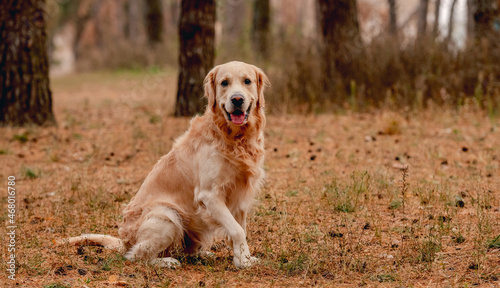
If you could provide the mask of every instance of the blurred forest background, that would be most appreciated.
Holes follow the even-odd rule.
[[[16,281],[15,287],[182,287],[309,287],[499,287],[500,271],[500,25],[498,0],[90,0],[0,0],[0,184],[16,177]],[[211,247],[215,257],[181,257],[182,268],[171,270],[125,260],[120,253],[99,247],[55,246],[53,241],[86,233],[117,234],[123,207],[133,197],[157,161],[170,150],[174,142],[191,124],[188,116],[203,110],[203,78],[214,65],[237,59],[263,68],[273,85],[266,92],[266,180],[248,219],[248,241],[252,254],[262,259],[262,264],[241,272],[232,266],[232,251],[223,241]],[[0,191],[4,209],[0,219],[11,220],[7,207],[7,188]],[[1,258],[9,257],[8,245],[0,245]],[[0,233],[0,243],[9,242],[7,231]],[[0,273],[0,283],[7,283],[7,273]],[[8,261],[0,261],[0,269],[7,271]]]
[[[361,109],[373,106],[424,107],[431,101],[440,104],[463,105],[469,98],[492,113],[498,113],[500,86],[500,21],[498,10],[500,0],[412,0],[398,1],[354,0],[332,1],[298,0],[285,1],[275,0],[216,0],[215,63],[222,63],[231,60],[240,60],[256,64],[268,72],[273,84],[271,101],[280,105],[270,105],[270,109],[277,112],[316,112],[338,106]],[[59,75],[76,71],[100,69],[141,69],[148,66],[177,66],[179,45],[178,28],[181,0],[109,0],[105,1],[89,0],[71,1],[70,0],[47,1],[49,18],[48,27],[52,75]],[[334,60],[330,60],[335,67],[323,67],[329,56],[321,44],[330,44]],[[322,75],[323,68],[331,70],[325,80]],[[334,39],[322,37],[329,33]],[[343,32],[328,31],[333,30],[347,30]]]
[[[419,109],[432,105],[448,105],[455,108],[470,102],[493,115],[498,114],[500,103],[500,23],[499,12],[500,0],[407,0],[403,1],[351,0],[324,1],[320,0],[219,0],[213,1],[149,0],[140,1],[132,0],[48,0],[45,5],[47,40],[51,75],[55,77],[75,72],[108,69],[179,69],[177,105],[188,98],[198,103],[186,103],[184,108],[176,108],[176,116],[187,116],[201,111],[202,102],[198,100],[202,93],[201,80],[213,65],[232,60],[249,62],[263,68],[270,78],[273,86],[268,95],[270,113],[312,113],[334,111],[338,109],[365,110],[373,107]],[[192,73],[201,74],[192,79],[184,80]],[[193,63],[193,54],[199,53],[197,60]],[[194,87],[186,87],[193,81],[197,83]]]

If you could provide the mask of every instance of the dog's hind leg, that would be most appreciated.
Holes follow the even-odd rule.
[[[164,258],[157,258],[159,253],[167,249],[173,244],[181,239],[183,232],[181,219],[177,212],[170,208],[159,205],[152,209],[148,214],[146,220],[142,223],[137,232],[137,243],[131,247],[129,251],[125,254],[125,258],[133,261],[136,260],[145,260],[150,261],[151,264],[158,264],[164,267],[172,267],[181,264],[176,260],[170,257]]]

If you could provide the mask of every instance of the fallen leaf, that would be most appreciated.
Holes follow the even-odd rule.
[[[406,165],[399,163],[395,163],[391,166],[394,168],[401,170],[407,169],[408,167],[408,165]]]
[[[108,281],[111,282],[117,282],[119,278],[119,276],[115,275],[111,275],[110,277],[109,275]]]

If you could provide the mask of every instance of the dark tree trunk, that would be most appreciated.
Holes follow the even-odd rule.
[[[475,0],[473,5],[474,29],[473,27],[475,38],[480,39],[484,38],[492,40],[496,39],[499,36],[496,36],[493,30],[494,28],[494,23],[496,15],[495,4],[496,0]]]
[[[434,38],[437,38],[439,35],[439,24],[440,16],[441,0],[435,0],[435,4],[434,19],[433,30],[433,34]]]
[[[450,11],[448,24],[448,28],[447,41],[451,41],[453,32],[454,24],[454,19],[455,9],[457,2],[457,0],[453,0],[452,4],[451,5]]]
[[[427,24],[428,4],[429,0],[420,0],[419,8],[417,32],[417,37],[419,40],[425,37],[426,35],[427,28]]]
[[[146,4],[145,8],[146,10],[145,18],[146,26],[146,30],[148,38],[150,45],[154,45],[161,42],[162,40],[163,29],[164,25],[163,15],[162,0],[146,0]]]
[[[262,58],[267,59],[268,55],[269,37],[270,27],[270,5],[269,0],[255,0],[253,10],[252,33],[252,41],[257,55]]]
[[[48,64],[44,9],[45,1],[41,0],[33,1],[23,0],[19,1],[7,0],[2,0],[0,6],[0,31],[1,35],[0,48],[0,83],[1,87],[0,108],[0,125],[20,126],[33,124],[40,125],[55,125],[55,120],[52,109],[52,97],[49,85]]]
[[[389,14],[390,18],[389,27],[389,32],[392,36],[396,37],[397,35],[397,23],[396,5],[395,0],[388,0],[389,6]]]
[[[323,87],[325,91],[323,97],[331,98],[329,94],[333,93],[338,83],[334,79],[342,79],[344,88],[348,90],[351,81],[355,77],[354,72],[356,68],[352,67],[353,65],[352,61],[359,57],[362,50],[362,44],[359,29],[356,2],[355,0],[318,0],[319,26],[323,42],[322,52],[323,56]]]
[[[216,12],[215,0],[200,1],[192,0],[182,0],[179,28],[180,47],[179,60],[179,69],[178,86],[175,116],[191,116],[197,113],[202,113],[205,105],[203,85],[204,78],[208,73],[214,64],[215,10]]]

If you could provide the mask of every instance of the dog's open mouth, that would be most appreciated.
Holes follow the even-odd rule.
[[[248,118],[251,107],[251,103],[248,108],[244,113],[241,109],[237,109],[230,113],[226,111],[229,121],[230,121],[237,125],[242,125]]]

